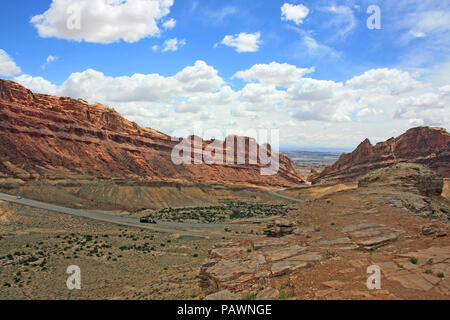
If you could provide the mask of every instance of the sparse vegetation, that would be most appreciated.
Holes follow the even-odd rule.
[[[255,294],[257,293],[249,293],[244,295],[243,294],[242,300],[256,300],[257,295]]]
[[[415,264],[419,263],[418,262],[418,258],[414,257],[411,257],[408,259],[410,263]]]
[[[219,223],[231,220],[247,219],[254,218],[262,218],[285,215],[287,211],[286,204],[257,203],[244,202],[232,202],[221,205],[205,207],[166,208],[152,213],[147,217],[159,221],[195,222],[200,223]],[[225,232],[229,232],[229,228],[225,228]]]
[[[292,290],[288,290],[284,291],[281,291],[280,295],[280,299],[282,300],[286,300],[291,298],[295,296],[295,295]]]

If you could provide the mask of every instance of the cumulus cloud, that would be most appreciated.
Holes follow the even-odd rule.
[[[254,52],[258,51],[260,46],[264,42],[260,38],[260,32],[248,33],[243,32],[238,34],[232,35],[226,35],[221,42],[221,44],[231,47],[236,48],[236,51],[240,53],[245,52]]]
[[[131,43],[136,42],[145,37],[157,36],[160,34],[159,21],[170,13],[170,9],[174,2],[173,0],[52,0],[50,8],[43,13],[32,17],[30,21],[36,28],[40,36],[45,38],[54,37],[62,39],[100,43],[110,43],[121,40]]]
[[[381,92],[388,92],[391,94],[398,94],[415,89],[416,87],[420,86],[420,82],[413,78],[409,72],[403,71],[398,69],[380,68],[370,70],[359,76],[356,76],[347,81],[347,85],[356,89],[363,89]]]
[[[41,77],[33,77],[29,75],[25,74],[19,76],[14,78],[14,82],[15,81],[19,83],[33,91],[39,93],[54,95],[59,95],[61,92],[60,88],[56,85],[53,84],[49,81]]]
[[[292,21],[296,24],[298,25],[303,23],[304,19],[308,16],[309,12],[309,8],[302,4],[296,5],[286,3],[285,2],[281,8],[281,12],[282,20],[287,21]]]
[[[185,39],[178,40],[177,38],[173,38],[165,41],[163,44],[162,52],[172,51],[176,51],[180,48],[186,45],[186,43]]]
[[[218,76],[218,71],[204,62],[199,60],[192,66],[188,66],[175,75],[170,77],[164,77],[158,74],[135,74],[131,76],[112,77],[106,76],[101,72],[92,69],[88,69],[82,72],[72,73],[66,81],[60,86],[53,85],[43,78],[24,75],[15,78],[16,81],[31,89],[41,93],[54,94],[86,99],[91,102],[99,101],[114,102],[153,102],[157,101],[166,102],[179,97],[189,97],[196,94],[208,93],[218,90],[224,82],[222,78]]]
[[[15,62],[4,50],[0,49],[0,76],[13,76],[19,73],[21,73],[21,69],[17,66]]]
[[[255,65],[246,70],[238,71],[235,76],[246,82],[242,89],[237,90],[230,87],[215,68],[200,60],[171,76],[164,76],[157,74],[135,74],[131,76],[111,77],[92,69],[72,74],[60,85],[55,85],[43,78],[22,75],[13,79],[36,92],[84,99],[92,103],[98,101],[114,108],[129,119],[167,133],[177,127],[191,128],[196,121],[206,127],[223,129],[244,128],[280,128],[283,144],[288,142],[300,145],[311,143],[319,144],[323,143],[347,146],[358,143],[367,136],[381,138],[383,131],[390,138],[393,124],[400,132],[416,124],[446,126],[450,125],[450,86],[435,87],[429,83],[417,80],[409,73],[403,70],[386,68],[369,70],[344,82],[304,77],[315,68],[300,68],[293,65],[275,62]]]
[[[278,86],[285,87],[289,86],[295,82],[300,78],[306,74],[311,73],[315,71],[315,67],[309,68],[299,68],[295,66],[284,63],[272,62],[268,64],[257,64],[253,66],[247,70],[237,72],[234,77],[240,78],[248,82],[256,80],[262,83]]]

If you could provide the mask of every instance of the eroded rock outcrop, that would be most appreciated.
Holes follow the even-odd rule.
[[[265,229],[264,230],[264,234],[270,237],[281,237],[285,235],[292,234],[294,230],[294,226],[293,223],[287,220],[275,220],[275,221],[268,223]]]
[[[398,190],[408,191],[412,193],[419,194],[423,196],[439,196],[442,194],[444,183],[444,179],[431,170],[424,166],[417,164],[401,163],[390,167],[379,169],[371,172],[367,174],[359,180],[358,187],[379,186],[387,187],[388,186],[394,187]]]
[[[327,167],[320,173],[314,173],[309,176],[308,180],[314,183],[330,181],[343,181],[353,179],[363,175],[372,170],[390,166],[397,163],[406,162],[424,164],[438,174],[445,177],[450,177],[450,135],[444,128],[418,127],[409,130],[397,138],[392,138],[384,142],[372,145],[368,139],[364,140],[351,154],[343,154],[336,163],[331,166]]]
[[[311,251],[306,247],[284,240],[276,238],[272,239],[267,238],[265,239],[249,239],[241,241],[235,241],[216,243],[213,249],[210,250],[208,259],[203,263],[200,273],[200,286],[208,293],[214,292],[220,290],[229,290],[233,292],[239,292],[246,288],[252,287],[260,291],[268,288],[267,285],[271,279],[289,274],[299,269],[308,267],[311,264],[318,262],[323,258],[320,253]],[[263,297],[267,292],[262,294]],[[278,297],[270,297],[274,299]]]
[[[413,163],[399,163],[390,167],[375,170],[370,172],[360,179],[358,185],[359,189],[364,192],[370,189],[374,189],[378,190],[380,194],[386,194],[386,198],[390,206],[398,208],[404,208],[423,217],[431,217],[446,221],[448,220],[447,208],[448,202],[442,195],[444,184],[444,179],[426,166]]]
[[[269,176],[261,175],[262,163],[249,164],[248,147],[249,139],[246,139],[247,147],[244,152],[247,160],[245,164],[238,164],[236,151],[234,164],[220,164],[176,165],[171,161],[171,151],[182,139],[174,139],[156,130],[139,127],[136,123],[129,121],[112,109],[99,104],[89,105],[86,101],[33,93],[20,85],[11,81],[0,80],[0,178],[16,178],[24,180],[45,179],[51,180],[62,179],[117,179],[140,180],[165,180],[199,182],[217,182],[227,184],[245,184],[252,185],[289,186],[303,181],[293,168],[290,159],[280,153],[280,168],[277,175]],[[202,150],[212,141],[201,141]],[[225,143],[223,149],[216,151],[226,154],[227,147]],[[192,148],[192,157],[201,150]]]

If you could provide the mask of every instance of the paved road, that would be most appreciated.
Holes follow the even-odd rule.
[[[162,222],[160,222],[156,225],[152,225],[140,223],[138,219],[119,216],[115,216],[96,212],[80,210],[47,203],[23,198],[19,199],[15,196],[7,195],[9,194],[0,193],[0,200],[27,206],[75,216],[87,218],[105,222],[137,227],[164,232],[183,233],[182,231],[173,229],[174,228],[195,228],[202,229],[219,227],[234,226],[230,224],[217,224],[195,223]],[[192,234],[191,230],[188,234]]]
[[[82,210],[70,208],[34,200],[23,198],[18,198],[16,196],[0,193],[0,200],[40,209],[43,209],[59,213],[92,219],[99,221],[123,225],[143,228],[157,231],[184,234],[186,233],[179,229],[187,228],[191,229],[202,229],[222,227],[229,227],[237,225],[235,224],[218,224],[196,223],[163,222],[159,222],[155,225],[144,224],[139,222],[139,219],[119,216],[110,215],[103,213]],[[296,202],[304,202],[304,200],[294,198],[287,196],[281,195],[277,192],[283,191],[288,189],[269,190],[270,195]],[[189,230],[188,235],[192,234],[192,230]]]
[[[279,192],[287,190],[290,190],[288,189],[279,189],[275,190],[270,190],[269,193],[270,194],[277,197],[285,199],[296,202],[301,203],[305,202],[304,200],[287,196],[279,194]]]

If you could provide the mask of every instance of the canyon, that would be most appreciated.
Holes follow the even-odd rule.
[[[339,182],[346,181],[360,177],[372,170],[390,166],[401,162],[416,163],[425,165],[440,175],[446,177],[450,177],[450,135],[444,128],[422,127],[419,127],[410,129],[398,137],[372,145],[368,139],[364,140],[352,153],[345,153],[341,155],[338,161],[319,172],[313,172],[307,179],[313,183],[334,182]]]
[[[111,108],[98,104],[91,105],[80,99],[36,94],[16,83],[11,81],[0,80],[0,179],[17,179],[22,181],[93,180],[104,180],[196,182],[256,186],[291,186],[305,181],[294,169],[289,158],[279,153],[279,169],[277,174],[269,176],[260,175],[261,170],[264,166],[259,160],[251,165],[249,152],[250,138],[245,138],[245,150],[234,149],[235,161],[231,163],[190,165],[186,164],[175,165],[171,158],[172,149],[181,142],[182,138],[174,138],[155,130],[141,127],[123,117]],[[212,141],[201,141],[201,148],[193,147],[191,156],[194,160]],[[223,142],[223,148],[214,152],[225,155],[233,146]],[[247,161],[239,165],[237,160],[242,155]]]

